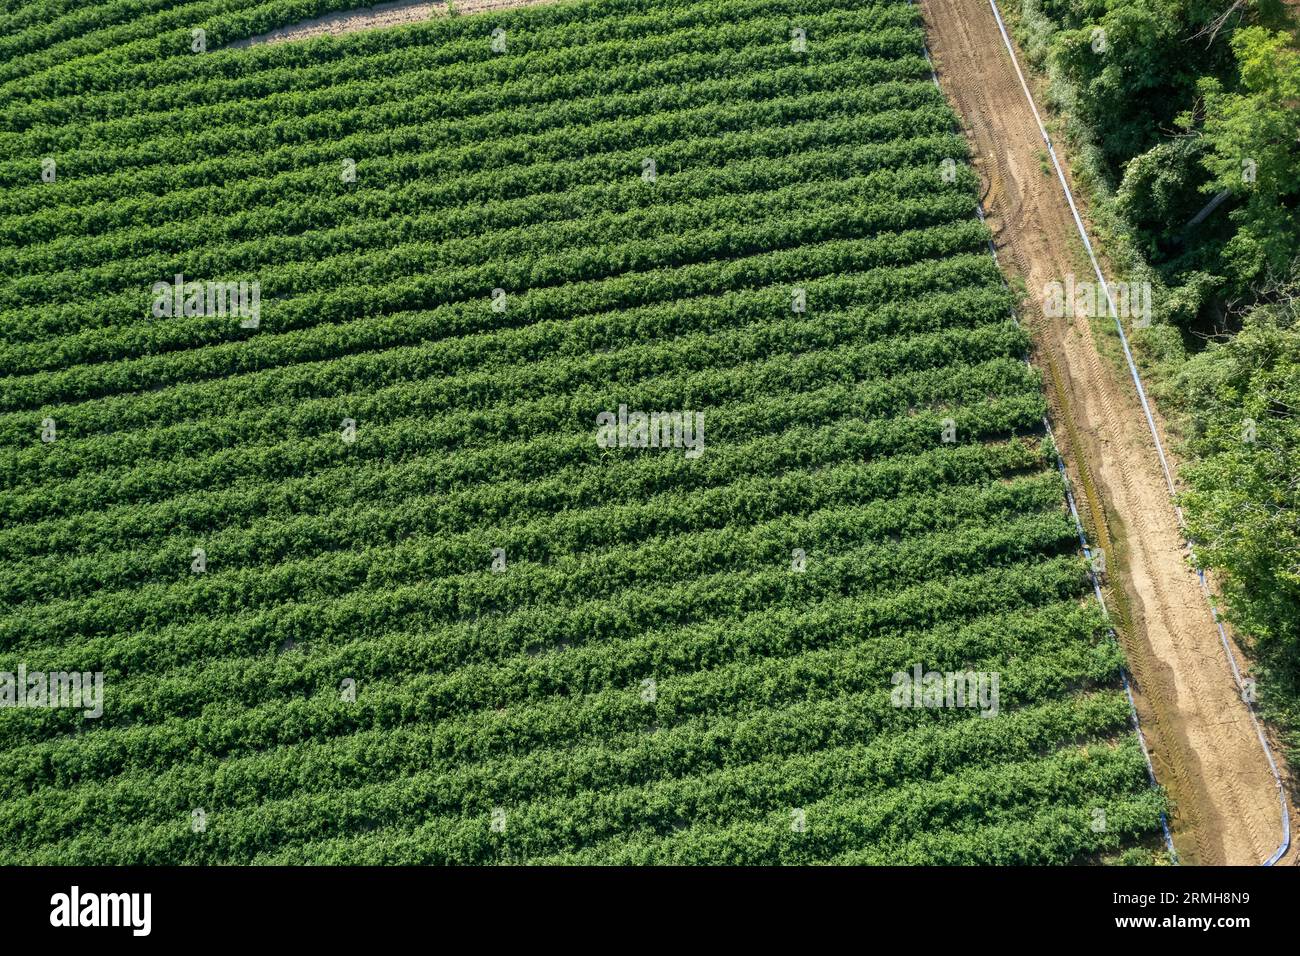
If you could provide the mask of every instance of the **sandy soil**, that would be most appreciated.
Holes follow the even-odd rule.
[[[280,28],[267,33],[230,44],[231,49],[263,44],[270,44],[302,40],[325,34],[342,34],[364,30],[387,28],[448,15],[450,5],[446,2],[425,2],[421,0],[396,0],[392,2],[327,15]],[[521,6],[555,2],[557,0],[456,0],[454,6],[457,15],[467,15]]]
[[[1003,267],[1023,277],[1032,301],[1025,311],[1034,327],[1036,365],[1044,369],[1053,419],[1076,487],[1083,489],[1092,536],[1106,547],[1112,575],[1108,601],[1116,610],[1137,693],[1139,713],[1159,780],[1175,802],[1171,823],[1181,860],[1190,864],[1259,864],[1275,850],[1281,840],[1281,814],[1275,783],[1233,678],[1206,601],[1192,569],[1146,421],[1128,373],[1100,355],[1087,319],[1048,319],[1041,314],[1044,285],[1070,273],[1083,280],[1092,275],[1058,178],[1043,171],[1046,149],[987,0],[921,0],[932,56],[943,88],[963,118],[985,189],[984,205]]]

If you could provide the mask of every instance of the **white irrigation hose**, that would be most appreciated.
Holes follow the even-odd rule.
[[[1107,302],[1110,313],[1115,322],[1126,360],[1152,436],[1179,524],[1186,538],[1183,513],[1176,501],[1176,491],[1172,476],[1144,388],[1131,352],[1122,322],[1080,216],[1071,190],[1020,66],[995,0],[988,0],[1025,96],[1028,101],[1062,187],[1077,228]],[[1273,775],[1281,806],[1283,836],[1281,844],[1263,865],[1272,866],[1289,850],[1291,838],[1288,807],[1284,788],[1277,766],[1258,719],[1252,702],[1246,699],[1244,683],[1227,637],[1191,542],[1187,541],[1202,590],[1208,603],[1236,682],[1243,695],[1252,723]]]
[[[1053,144],[1038,112],[994,0],[989,1],[1022,88],[1028,101],[1062,187],[1074,220],[1100,285],[1105,295],[1111,316],[1115,319],[1123,349],[1142,407],[1152,434],[1170,495],[1176,495],[1175,487],[1144,388],[1135,365],[1123,327],[1109,289],[1080,216],[1071,191],[1055,152]]]
[[[1092,568],[1092,556],[1070,486],[1064,463],[1058,451],[1057,456],[1057,466],[1062,478],[1066,497],[1089,569],[1089,576],[1097,599],[1109,623],[1109,615],[1098,579]],[[1126,668],[1121,667],[1121,678],[1130,710],[1131,722],[1136,733],[1148,770],[1149,781],[1153,787],[1158,787],[1153,764],[1140,723]],[[1175,865],[1179,863],[1166,814],[1162,809],[1160,816],[1160,821],[1170,859]],[[937,89],[942,90],[927,47],[923,41],[922,51],[927,63],[930,67],[932,80]],[[1048,419],[1044,415],[1043,424],[1056,449],[1056,441]],[[998,255],[993,241],[989,237],[988,246],[994,262],[998,264]],[[984,212],[977,203],[975,211],[981,223],[985,222]],[[1112,638],[1118,643],[1118,638],[1113,628],[1107,625]],[[1018,321],[1013,309],[1009,316]],[[1027,366],[1033,367],[1026,356],[1025,361]],[[1002,284],[1006,288],[1006,280],[1002,277]]]

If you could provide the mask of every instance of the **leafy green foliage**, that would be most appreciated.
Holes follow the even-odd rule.
[[[1106,158],[1117,168],[1156,141],[1160,134],[1160,111],[1152,110],[1152,103],[1185,102],[1194,85],[1198,73],[1187,60],[1185,41],[1185,0],[1124,0],[1103,4],[1065,4],[1063,28],[1054,35],[1051,55],[1057,67],[1079,93],[1074,105],[1081,121],[1096,131],[1096,140]],[[1057,12],[1057,4],[1045,4],[1048,15]]]
[[[221,51],[221,43],[352,3],[136,0],[89,8],[51,0],[1,16],[0,315],[0,669],[104,671],[105,714],[93,722],[66,708],[0,711],[0,861],[65,863],[1072,862],[1152,844],[1164,797],[1150,785],[1119,681],[1122,656],[1092,595],[1041,428],[1045,402],[975,209],[976,183],[951,111],[931,82],[915,8],[900,0],[608,0],[550,5],[302,43]],[[704,454],[598,446],[595,415],[619,407],[703,410],[708,432]],[[261,282],[261,326],[248,330],[228,315],[151,318],[151,285],[178,272],[193,280]],[[893,706],[891,675],[914,666],[1000,674],[999,714]],[[208,52],[189,52],[192,26],[208,31]],[[502,24],[510,41],[493,54],[487,33]],[[807,30],[808,52],[791,50],[791,27]]]
[[[1245,319],[1241,331],[1228,342],[1214,346],[1188,363],[1177,383],[1197,425],[1190,442],[1198,460],[1186,469],[1186,511],[1203,560],[1220,573],[1233,620],[1254,639],[1270,679],[1261,695],[1263,705],[1294,728],[1300,716],[1293,702],[1300,697],[1300,494],[1295,477],[1300,473],[1300,319],[1293,288],[1280,305],[1255,308]]]
[[[1214,78],[1203,79],[1201,86],[1204,102],[1203,134],[1207,145],[1203,162],[1213,176],[1205,191],[1224,189],[1245,200],[1231,215],[1239,228],[1222,250],[1226,267],[1234,278],[1238,294],[1271,278],[1285,276],[1300,253],[1300,216],[1296,215],[1300,196],[1300,51],[1292,47],[1290,36],[1251,26],[1236,33],[1232,41],[1240,78],[1240,90],[1228,91]]]
[[[1219,574],[1231,617],[1261,654],[1261,699],[1266,710],[1291,728],[1288,742],[1300,747],[1300,597],[1296,589],[1296,462],[1295,269],[1300,260],[1300,57],[1293,14],[1274,2],[1235,4],[1188,2],[1143,4],[1024,0],[1024,9],[1056,28],[1049,47],[1070,87],[1063,99],[1105,157],[1108,179],[1117,181],[1114,208],[1130,229],[1136,252],[1164,278],[1156,312],[1170,327],[1136,337],[1160,382],[1155,391],[1181,413],[1173,420],[1188,434],[1185,511],[1205,563]],[[1083,42],[1092,28],[1108,24],[1109,52],[1096,56]],[[1242,440],[1249,421],[1259,434],[1254,443]]]

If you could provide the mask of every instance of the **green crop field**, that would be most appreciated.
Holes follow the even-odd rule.
[[[233,50],[229,42],[347,5],[340,2],[3,0],[0,26],[0,498],[0,863],[1063,863],[1154,857],[1165,798],[1151,784],[1121,679],[1124,659],[1093,593],[1043,422],[1046,403],[976,210],[977,183],[952,111],[932,81],[917,12],[906,0],[596,0],[442,18],[396,29]],[[84,675],[81,706],[57,706],[53,673]]]

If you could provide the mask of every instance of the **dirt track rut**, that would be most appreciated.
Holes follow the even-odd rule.
[[[1074,482],[1089,491],[1092,534],[1110,545],[1112,604],[1123,608],[1121,632],[1133,675],[1139,712],[1158,776],[1174,802],[1171,827],[1183,863],[1251,865],[1265,861],[1281,840],[1281,815],[1275,783],[1228,665],[1211,613],[1190,564],[1153,442],[1134,387],[1127,374],[1100,355],[1086,318],[1046,318],[1042,312],[1043,287],[1072,273],[1082,282],[1092,275],[1059,181],[1044,171],[1045,146],[987,0],[920,0],[932,55],[941,85],[962,116],[984,187],[984,206],[1003,265],[1024,278],[1032,302],[1026,314],[1033,326],[1037,364],[1046,371],[1049,398],[1063,448]]]

